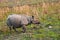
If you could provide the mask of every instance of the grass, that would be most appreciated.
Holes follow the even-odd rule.
[[[13,31],[11,35],[9,32],[4,33],[6,32],[0,34],[0,38],[2,39],[6,39],[6,38],[3,37],[8,37],[7,39],[9,39],[7,40],[11,39],[12,40],[16,38],[16,39],[27,40],[41,40],[39,39],[44,40],[57,40],[58,39],[59,40],[60,39],[59,34],[60,36],[59,31],[59,29],[52,28],[54,29],[43,28],[41,29],[42,28],[36,29],[29,30],[25,33],[20,33],[18,34],[17,32],[17,34],[14,32]],[[12,38],[9,38],[11,37],[12,35]],[[15,37],[15,35],[16,35],[16,36]],[[18,35],[18,36],[17,37],[17,35]]]
[[[60,9],[59,8],[60,8],[60,6],[59,3],[56,3],[55,5],[52,5],[52,4],[47,5],[47,4],[45,6],[47,6],[46,8],[43,8],[42,6],[38,6],[36,7],[35,5],[34,7],[30,6],[28,8],[31,8],[31,9],[27,9],[25,10],[23,9],[23,12],[19,12],[18,10],[17,12],[14,12],[14,10],[11,12],[11,11],[9,11],[3,14],[1,13],[0,15],[2,15],[3,17],[0,19],[0,40],[60,40],[60,11],[59,11]],[[40,22],[41,22],[41,26],[35,25],[34,24],[29,25],[26,27],[27,28],[27,32],[26,33],[21,33],[22,29],[20,28],[17,29],[20,33],[15,33],[13,29],[11,35],[10,32],[6,24],[6,19],[8,15],[12,14],[12,13],[17,13],[17,14],[20,14],[20,13],[27,13],[24,11],[29,10],[30,13],[31,13],[31,15],[35,15],[35,17],[38,17]],[[52,28],[49,28],[49,26],[52,26]],[[24,6],[25,8],[26,6]],[[34,12],[36,12],[35,14]],[[38,16],[36,14],[38,14]],[[45,9],[47,9],[45,10]],[[3,12],[3,10],[2,11]],[[22,7],[23,8],[23,7]],[[32,8],[33,8],[33,9]],[[43,9],[44,9],[44,10]],[[33,14],[32,14],[33,13]]]

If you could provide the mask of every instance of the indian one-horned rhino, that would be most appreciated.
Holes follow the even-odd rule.
[[[32,23],[35,24],[39,24],[40,22],[39,21],[35,21],[34,18],[34,16],[21,15],[16,14],[12,14],[8,16],[7,19],[7,24],[11,32],[12,27],[17,33],[16,27],[17,28],[21,27],[23,30],[24,33],[26,30],[26,26]]]

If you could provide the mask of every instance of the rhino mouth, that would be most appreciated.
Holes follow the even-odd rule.
[[[40,24],[40,22],[38,21],[34,21],[31,23],[36,24]]]

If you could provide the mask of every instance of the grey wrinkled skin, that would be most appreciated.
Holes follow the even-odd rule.
[[[7,24],[11,32],[12,27],[17,33],[16,27],[17,28],[21,27],[23,30],[24,33],[26,30],[26,26],[32,23],[35,24],[39,24],[39,22],[38,21],[34,21],[34,16],[28,16],[24,15],[12,14],[13,15],[9,15],[7,19]]]

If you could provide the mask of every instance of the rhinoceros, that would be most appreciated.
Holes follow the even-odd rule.
[[[40,22],[39,21],[35,21],[34,18],[34,16],[20,15],[22,14],[17,15],[19,14],[12,14],[7,17],[7,22],[6,22],[11,32],[11,29],[13,29],[17,32],[16,28],[20,28],[20,26],[23,30],[23,32],[26,32],[26,26],[30,24],[40,24]]]

